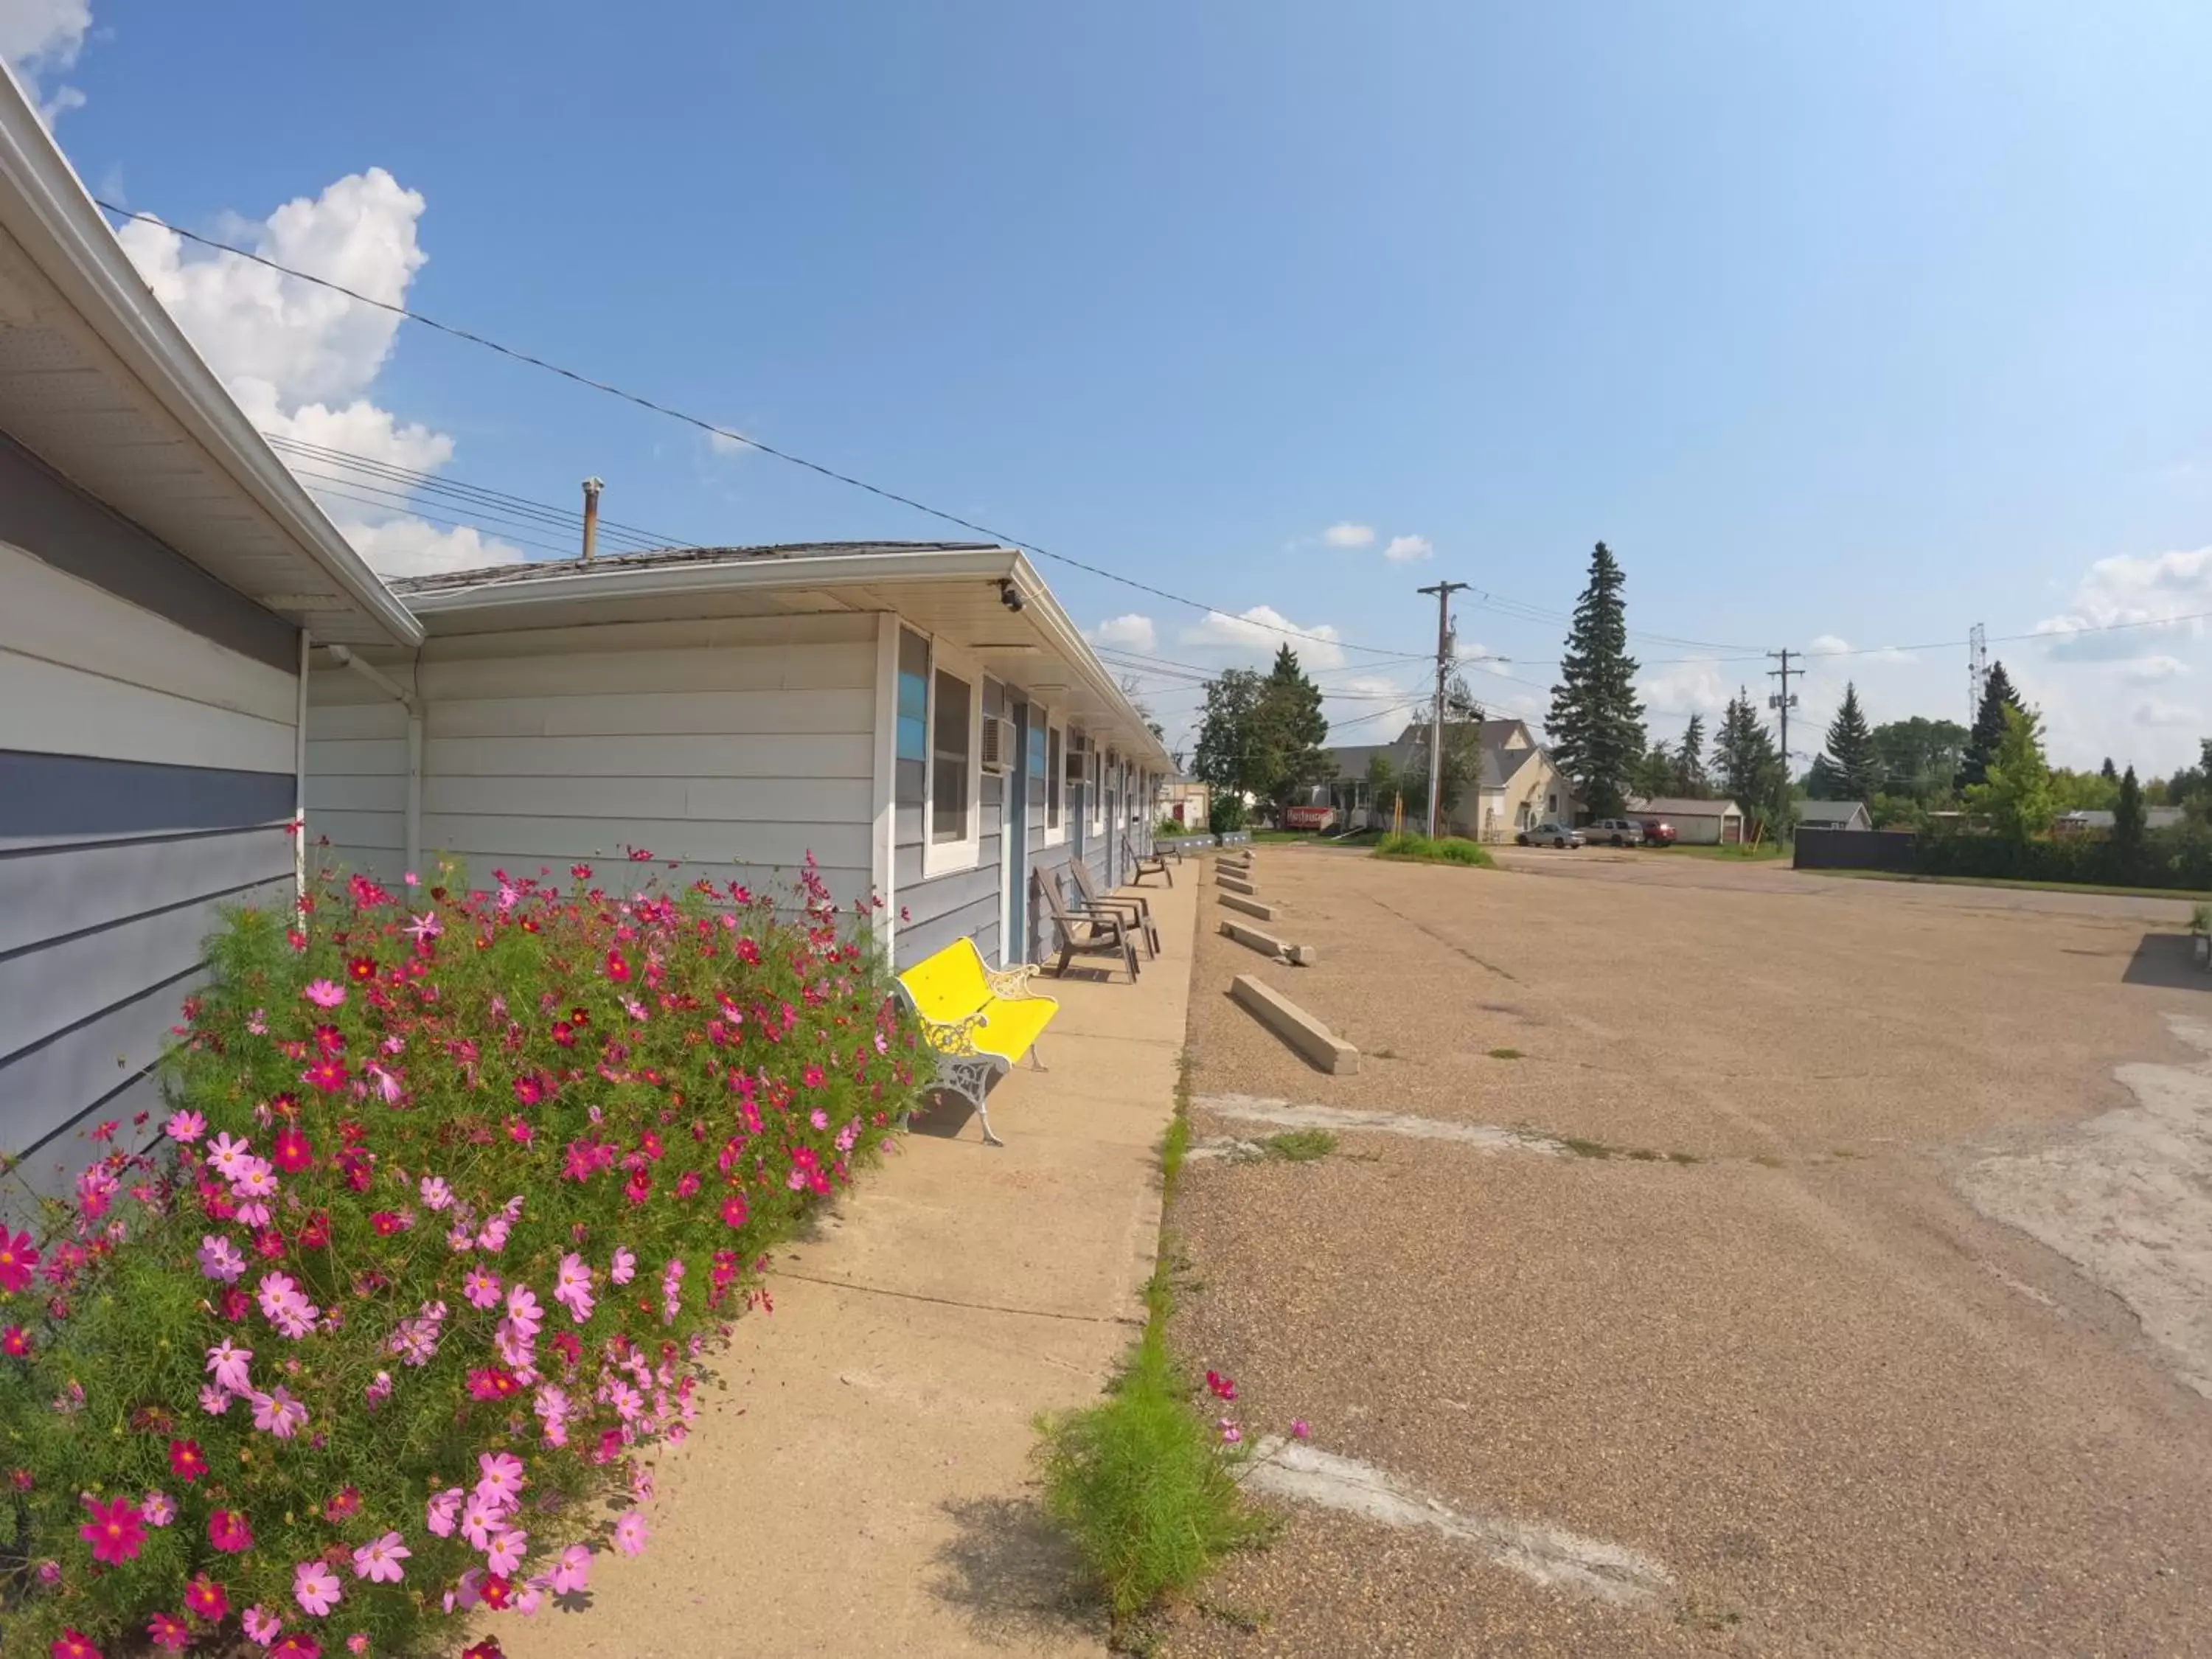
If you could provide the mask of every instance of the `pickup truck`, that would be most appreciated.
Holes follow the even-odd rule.
[[[1583,828],[1587,842],[1592,844],[1608,844],[1616,848],[1644,845],[1645,839],[1644,827],[1639,822],[1622,818],[1604,818],[1592,821]]]

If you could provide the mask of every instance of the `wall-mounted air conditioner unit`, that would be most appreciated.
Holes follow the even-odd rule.
[[[1003,775],[1011,770],[1013,763],[1014,734],[1012,722],[1003,718],[986,715],[981,722],[981,769],[987,774]]]

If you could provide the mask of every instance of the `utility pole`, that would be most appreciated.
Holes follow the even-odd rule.
[[[1766,654],[1779,660],[1780,667],[1768,672],[1770,678],[1779,677],[1780,692],[1769,696],[1769,708],[1778,712],[1781,754],[1786,786],[1791,774],[1788,734],[1790,710],[1797,704],[1798,699],[1789,689],[1791,678],[1803,676],[1807,671],[1791,666],[1792,652],[1787,647]]]
[[[1439,622],[1431,755],[1427,834],[1432,841],[1439,836],[1441,818],[1442,754],[1444,739],[1446,684],[1450,653],[1449,599],[1451,593],[1470,586],[1465,582],[1443,581],[1417,590],[1424,595],[1433,593],[1438,598]]]

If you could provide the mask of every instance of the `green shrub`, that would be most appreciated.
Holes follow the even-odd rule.
[[[1245,828],[1249,818],[1249,811],[1241,796],[1230,790],[1215,793],[1210,803],[1208,830],[1216,835],[1236,832]]]
[[[2021,839],[1972,831],[1953,831],[1919,836],[1914,846],[1912,869],[1921,874],[2198,890],[2212,890],[2212,833],[2203,824],[2186,823],[2149,832],[2139,845],[2084,835]]]
[[[1167,1354],[1157,1318],[1107,1399],[1097,1405],[1042,1419],[1038,1455],[1048,1510],[1073,1540],[1117,1620],[1142,1613],[1167,1593],[1189,1589],[1224,1553],[1262,1540],[1271,1528],[1267,1518],[1249,1508],[1233,1476],[1233,1461],[1218,1432],[1193,1405]]]
[[[1373,855],[1379,858],[1450,863],[1474,867],[1492,867],[1494,862],[1486,849],[1475,842],[1458,837],[1430,838],[1420,835],[1406,833],[1385,835],[1375,844]]]
[[[614,897],[578,866],[568,893],[503,878],[496,892],[467,892],[454,873],[422,896],[325,878],[297,921],[247,910],[210,944],[214,981],[188,1002],[167,1068],[167,1150],[107,1154],[46,1216],[43,1238],[0,1237],[0,1430],[15,1500],[0,1527],[0,1651],[11,1659],[145,1636],[234,1652],[239,1625],[284,1656],[353,1645],[389,1654],[439,1646],[461,1618],[581,1590],[595,1548],[641,1549],[652,1480],[638,1454],[682,1439],[696,1413],[701,1357],[754,1297],[763,1254],[868,1158],[927,1076],[915,1035],[861,942],[844,933],[810,863],[795,911],[737,888]]]

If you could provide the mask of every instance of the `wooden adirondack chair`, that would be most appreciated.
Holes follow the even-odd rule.
[[[1091,913],[1119,915],[1138,928],[1144,938],[1149,956],[1157,958],[1159,953],[1159,935],[1151,915],[1148,901],[1139,894],[1102,894],[1096,889],[1084,860],[1071,859],[1067,865],[1084,902],[1080,908]]]
[[[1125,831],[1121,839],[1124,857],[1132,873],[1131,881],[1139,884],[1147,874],[1158,873],[1164,877],[1170,886],[1173,886],[1173,877],[1165,858],[1156,854],[1148,856],[1139,854]]]
[[[1077,956],[1121,957],[1133,982],[1139,973],[1138,957],[1127,927],[1119,917],[1100,914],[1078,915],[1071,913],[1060,890],[1058,880],[1048,872],[1040,872],[1036,884],[1043,896],[1059,940],[1055,976],[1064,976],[1072,958]]]

